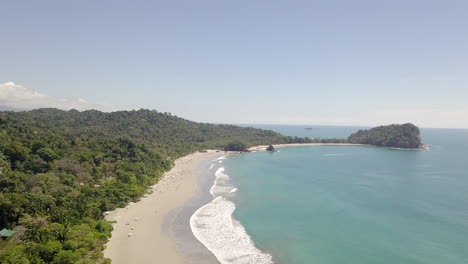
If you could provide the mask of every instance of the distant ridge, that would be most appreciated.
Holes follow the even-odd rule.
[[[5,105],[0,105],[0,111],[10,111],[15,112],[26,111],[29,109],[19,108],[13,107]]]

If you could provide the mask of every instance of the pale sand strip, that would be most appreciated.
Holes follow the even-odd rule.
[[[385,147],[383,146],[378,146],[366,144],[344,143],[293,143],[289,144],[279,144],[273,145],[275,149],[276,148],[289,147],[306,146],[357,146],[378,147]],[[390,147],[388,148],[399,150],[429,150],[430,146],[423,144],[422,144],[420,148],[410,148],[412,149],[400,148]],[[260,146],[255,146],[248,149],[250,151],[266,151],[267,146],[269,145],[258,145]]]
[[[325,146],[323,145],[332,146],[370,146],[368,145],[363,144],[343,143],[292,143],[290,144],[278,144],[272,145],[276,148],[288,147],[303,146]],[[262,151],[267,149],[268,145],[259,145],[261,146],[256,146],[249,148],[249,151]]]
[[[207,160],[215,159],[224,154],[216,151],[209,151],[206,153],[195,153],[184,157],[177,160],[174,167],[168,172],[164,176],[157,184],[151,187],[153,192],[136,203],[131,203],[127,207],[118,209],[109,213],[105,218],[111,221],[116,221],[111,238],[104,253],[105,256],[111,259],[113,264],[120,264],[135,263],[144,264],[148,263],[175,264],[179,264],[186,263],[181,254],[177,252],[174,240],[163,227],[165,219],[171,211],[182,206],[199,191],[198,177],[201,173],[197,170],[201,163]]]

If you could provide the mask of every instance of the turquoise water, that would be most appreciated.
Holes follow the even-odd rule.
[[[423,263],[427,264],[456,263],[468,263],[468,130],[423,129],[422,134],[424,143],[431,145],[432,149],[428,151],[409,151],[370,147],[346,146],[314,146],[281,148],[280,152],[272,153],[260,152],[234,156],[226,160],[223,165],[238,189],[236,196],[232,198],[236,205],[234,216],[245,228],[258,248],[273,255],[275,262],[280,264],[379,263]],[[300,130],[296,127],[291,128],[282,127],[283,133],[293,135]],[[348,133],[351,128],[343,128],[342,133]],[[338,126],[330,130],[341,130]]]

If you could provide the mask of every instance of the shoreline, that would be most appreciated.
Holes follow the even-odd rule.
[[[195,264],[220,264],[216,257],[201,241],[197,239],[190,224],[190,220],[194,213],[201,207],[211,202],[213,198],[210,192],[215,176],[215,165],[221,165],[217,162],[219,157],[216,160],[208,159],[202,162],[198,169],[200,173],[198,179],[198,183],[200,188],[196,195],[182,206],[176,209],[166,217],[165,228],[170,233],[170,237],[175,241],[178,251],[184,258],[186,263]],[[221,155],[222,157],[226,155]]]
[[[170,171],[166,172],[159,182],[149,188],[151,193],[143,196],[139,202],[130,203],[125,207],[106,213],[105,220],[114,221],[112,235],[103,252],[105,257],[110,258],[114,264],[135,263],[160,263],[182,264],[186,263],[207,264],[218,264],[219,260],[214,254],[200,239],[194,232],[191,221],[192,215],[210,203],[212,199],[209,188],[212,178],[207,175],[212,173],[213,161],[223,156],[233,154],[239,154],[239,152],[229,152],[213,150],[209,150],[205,152],[197,152],[180,158],[175,161],[175,165]],[[372,145],[345,143],[294,143],[272,145],[276,148],[308,146],[370,146]],[[248,152],[266,151],[267,145],[260,145],[249,148]]]
[[[205,152],[197,152],[175,160],[175,166],[169,171],[154,185],[150,187],[152,193],[145,195],[137,203],[130,203],[125,207],[106,213],[105,220],[114,221],[112,235],[103,252],[105,257],[110,258],[114,264],[135,263],[161,263],[182,264],[187,263],[186,256],[178,248],[172,227],[178,211],[182,211],[187,203],[201,195],[200,177],[207,175],[199,170],[200,165],[226,154],[212,150]],[[205,254],[197,253],[203,257],[210,258],[210,252],[205,247],[197,250],[206,250]],[[199,263],[214,263],[203,261]]]
[[[395,147],[379,146],[366,144],[348,143],[291,143],[289,144],[273,144],[274,149],[275,148],[293,147],[308,146],[361,146],[372,147],[387,148],[397,150],[430,150],[430,146],[425,144],[423,144],[418,148],[399,148]],[[249,148],[248,147],[248,151],[254,152],[257,151],[266,151],[266,148],[270,145],[258,145],[260,146],[256,146]]]
[[[371,145],[362,144],[348,143],[291,143],[289,144],[273,144],[274,149],[275,148],[294,147],[307,146],[373,146]],[[248,149],[250,151],[266,151],[266,148],[270,145],[258,145],[260,146],[255,146]]]
[[[236,209],[236,205],[232,199],[236,194],[238,190],[237,186],[232,182],[230,176],[225,173],[225,169],[223,165],[218,163],[215,174],[215,179],[209,192],[212,196],[210,201],[197,209],[190,218],[190,226],[194,236],[217,258],[218,263],[225,264],[233,263],[240,264],[249,264],[253,263],[260,264],[273,264],[272,255],[267,252],[263,252],[257,247],[249,234],[241,223],[233,217],[233,213]]]

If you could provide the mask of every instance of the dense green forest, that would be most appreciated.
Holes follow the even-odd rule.
[[[103,212],[124,206],[130,201],[137,199],[169,169],[176,158],[200,150],[213,148],[220,149],[238,144],[244,148],[256,145],[283,143],[323,142],[319,139],[287,137],[273,131],[228,125],[217,125],[193,122],[169,114],[146,110],[105,113],[93,110],[81,112],[74,110],[40,109],[26,112],[0,112],[0,230],[4,228],[15,230],[16,234],[6,240],[0,239],[0,263],[110,263],[102,254],[103,246],[109,237],[112,227],[103,217]]]
[[[392,147],[399,148],[420,148],[422,144],[421,141],[419,128],[412,124],[408,123],[406,124],[398,125],[396,124],[376,127],[369,130],[359,130],[358,132],[351,134],[348,138],[348,142],[351,143],[366,144],[378,146]]]

